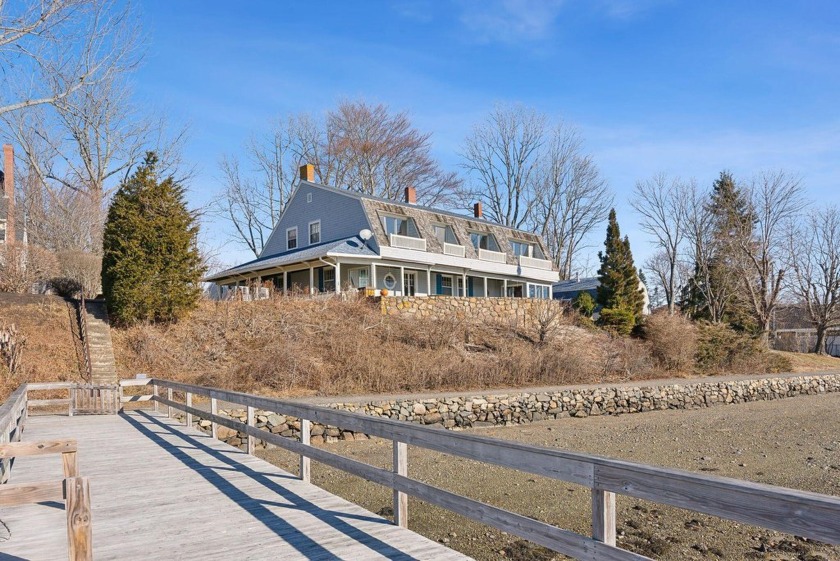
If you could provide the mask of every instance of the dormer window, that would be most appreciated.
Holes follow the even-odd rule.
[[[439,225],[435,224],[433,228],[435,236],[442,245],[445,243],[458,245],[458,241],[456,236],[452,227],[448,225]]]
[[[481,232],[471,232],[470,235],[471,242],[475,249],[477,250],[481,249],[490,251],[499,252],[500,250],[495,238],[491,233]]]
[[[539,259],[546,259],[539,245],[529,242],[514,240],[510,240],[514,256],[521,256]]]
[[[388,235],[396,235],[409,237],[420,238],[419,232],[413,219],[407,217],[387,216],[381,216],[383,227]]]

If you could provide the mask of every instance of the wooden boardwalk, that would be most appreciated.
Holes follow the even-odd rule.
[[[330,560],[390,559],[395,560],[461,560],[469,558],[390,522],[222,442],[156,414],[138,411],[115,415],[64,417],[29,417],[23,435],[24,442],[77,438],[80,473],[90,479],[95,560],[167,559]],[[0,560],[67,560],[66,516],[61,503],[20,506],[0,509],[0,519],[9,529],[11,538],[0,542]],[[16,458],[10,482],[21,483],[61,479],[61,460],[53,455]]]

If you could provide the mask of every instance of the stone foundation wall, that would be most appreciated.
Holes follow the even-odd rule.
[[[743,380],[696,382],[677,384],[575,388],[559,389],[555,391],[480,395],[379,401],[364,403],[331,403],[327,407],[426,425],[436,425],[455,430],[471,427],[513,425],[549,419],[627,414],[670,409],[694,409],[756,401],[763,401],[840,391],[840,374],[778,377]],[[257,411],[256,425],[278,435],[299,438],[300,423],[297,419],[268,412]],[[365,439],[365,435],[312,423],[311,440],[315,445],[343,440]],[[220,426],[219,437],[238,447],[245,442],[245,435]],[[221,412],[245,422],[246,414],[243,409]],[[198,427],[209,432],[210,421],[197,421]]]
[[[410,297],[388,296],[380,299],[382,315],[403,315],[423,318],[464,320],[477,323],[491,322],[496,323],[510,323],[515,322],[521,325],[535,321],[535,315],[550,313],[549,310],[555,309],[562,314],[563,305],[560,301],[550,300],[537,300],[526,298],[500,298],[433,296]]]

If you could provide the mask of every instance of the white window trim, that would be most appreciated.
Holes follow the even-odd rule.
[[[295,227],[291,227],[286,229],[286,248],[288,252],[293,249],[297,249],[300,247],[298,233],[298,229],[296,225]],[[289,248],[289,234],[291,231],[295,231],[295,240],[296,244],[294,248]]]
[[[308,235],[309,245],[313,245],[320,244],[322,240],[321,219],[313,221],[308,223]],[[313,243],[311,238],[312,238],[311,226],[314,224],[318,224],[318,241]]]
[[[417,223],[413,218],[409,216],[389,213],[380,213],[380,224],[387,236],[394,235],[419,239],[424,239]],[[403,220],[409,223],[413,223],[414,227],[417,232],[417,236],[412,236],[407,230],[406,234],[392,233],[388,231],[385,219],[390,218],[399,220]],[[406,229],[408,230],[408,225]]]
[[[395,276],[389,271],[383,278],[383,284],[387,290],[395,290],[397,286],[397,280]],[[393,282],[389,283],[389,278]],[[389,287],[387,284],[391,284],[393,285]]]

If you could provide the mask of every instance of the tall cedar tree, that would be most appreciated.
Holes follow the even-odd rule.
[[[112,317],[119,323],[129,324],[141,321],[175,321],[196,306],[201,292],[199,281],[205,271],[197,247],[198,228],[194,214],[187,210],[184,199],[184,189],[171,176],[161,181],[156,172],[158,157],[150,151],[135,173],[121,184],[112,201],[104,229],[102,279],[103,290]]]
[[[641,318],[644,305],[644,295],[640,287],[640,280],[633,260],[628,237],[621,238],[615,210],[611,208],[605,243],[605,252],[598,252],[601,265],[598,273],[600,284],[597,289],[597,303],[602,306],[601,315],[601,322],[605,325],[618,328],[620,332],[628,333]]]
[[[750,321],[739,294],[735,269],[737,265],[736,260],[744,258],[733,242],[737,234],[748,233],[752,230],[754,221],[746,193],[738,186],[731,172],[724,170],[714,182],[706,209],[711,214],[714,231],[711,242],[713,246],[709,263],[708,282],[713,286],[701,287],[696,284],[702,281],[699,266],[695,264],[695,276],[686,284],[681,305],[693,318],[711,320],[712,316],[706,296],[713,293],[720,301],[720,319],[740,328],[747,328]]]

